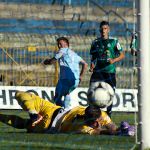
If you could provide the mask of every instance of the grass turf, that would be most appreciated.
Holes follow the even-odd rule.
[[[26,131],[22,129],[16,129],[4,124],[0,122],[0,150],[51,150],[49,149],[58,150],[109,150],[129,150],[133,148],[135,144],[135,137],[119,136],[100,135],[96,136],[87,135],[75,134],[36,134],[26,133]],[[115,123],[119,125],[120,121],[125,120],[132,124],[134,124],[134,114],[132,113],[113,113],[112,118],[113,119]],[[7,114],[15,114],[24,117],[28,117],[28,114],[21,110],[3,110],[0,112]]]

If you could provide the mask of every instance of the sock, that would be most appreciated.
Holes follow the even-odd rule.
[[[70,100],[71,102],[70,95],[69,94],[65,96],[64,99],[64,105],[65,109],[70,107],[71,105]]]

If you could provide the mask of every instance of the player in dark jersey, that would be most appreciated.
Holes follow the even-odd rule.
[[[102,21],[100,24],[100,38],[95,39],[92,43],[90,51],[91,59],[90,72],[91,70],[92,74],[90,81],[90,85],[93,82],[99,81],[103,81],[111,85],[114,90],[115,90],[116,84],[116,70],[115,63],[118,62],[124,58],[124,53],[120,44],[116,38],[111,38],[109,35],[110,29],[109,24],[110,23],[106,21]],[[107,106],[107,113],[110,117],[111,115],[112,105],[111,104],[108,108]]]

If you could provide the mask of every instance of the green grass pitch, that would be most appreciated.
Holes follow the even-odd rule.
[[[0,150],[52,150],[103,150],[128,150],[132,149],[135,145],[135,137],[120,136],[116,136],[102,135],[95,136],[76,134],[36,134],[26,133],[26,131],[21,129],[14,129],[14,128],[4,124],[0,122]],[[114,112],[112,116],[113,121],[118,125],[119,125],[120,121],[125,120],[132,124],[134,124],[134,114],[132,113],[118,113]],[[1,110],[0,113],[15,114],[24,117],[28,117],[28,114],[21,110]]]

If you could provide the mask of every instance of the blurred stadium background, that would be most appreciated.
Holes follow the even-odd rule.
[[[117,88],[137,88],[137,71],[135,65],[135,58],[131,56],[129,46],[132,32],[135,25],[135,16],[136,10],[134,7],[134,0],[84,0],[75,0],[77,1],[69,0],[1,0],[0,3],[0,71],[0,79],[1,85],[28,86],[55,86],[58,76],[58,65],[45,67],[41,64],[42,62],[48,55],[53,56],[54,52],[57,51],[56,38],[63,35],[69,38],[71,47],[89,63],[90,59],[89,52],[91,43],[99,34],[99,21],[106,20],[110,21],[111,31],[111,36],[117,37],[122,45],[125,52],[126,58],[117,65]],[[88,87],[90,73],[87,71],[80,86],[83,87]]]

